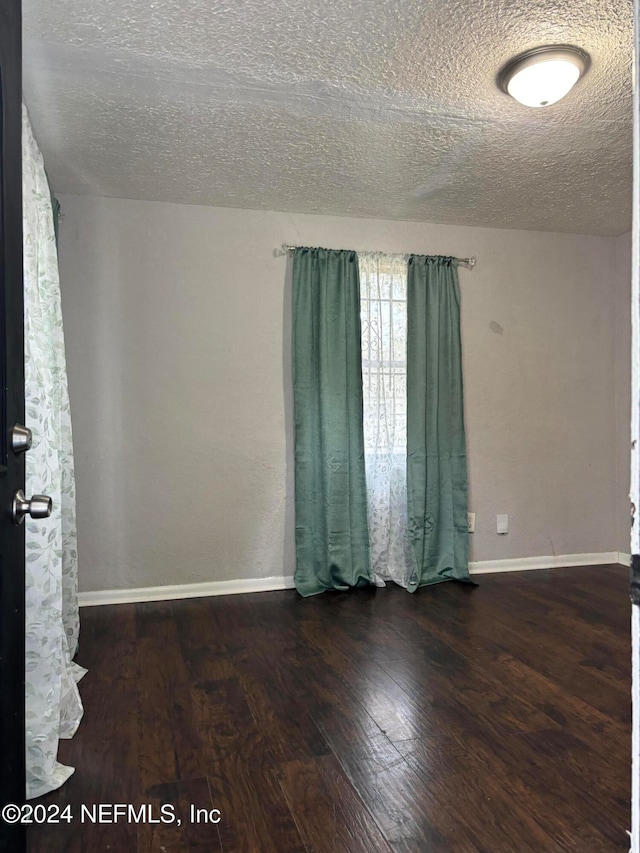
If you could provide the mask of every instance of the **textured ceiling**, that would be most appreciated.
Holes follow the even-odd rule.
[[[618,234],[630,229],[632,162],[632,3],[610,0],[504,0],[138,0],[24,0],[24,95],[56,191],[209,205],[599,234]],[[590,52],[591,68],[566,99],[541,111],[524,108],[496,88],[496,72],[512,55],[544,43],[573,43]]]

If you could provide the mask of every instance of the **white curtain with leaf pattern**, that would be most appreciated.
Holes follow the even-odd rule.
[[[382,586],[390,580],[406,588],[411,560],[407,527],[407,478],[406,474],[407,434],[407,264],[405,256],[374,253],[358,253],[360,278],[361,302],[364,437],[369,533],[372,566],[376,584]]]
[[[78,615],[74,469],[57,254],[50,191],[41,153],[34,137],[27,112],[23,105],[22,148],[23,182],[23,232],[25,323],[25,393],[26,425],[33,431],[33,446],[26,456],[26,494],[48,494],[53,500],[52,516],[43,520],[26,520],[26,736],[27,798],[37,797],[62,785],[74,770],[57,762],[58,739],[73,737],[83,713],[77,683],[85,671],[72,661],[78,645],[79,619]]]

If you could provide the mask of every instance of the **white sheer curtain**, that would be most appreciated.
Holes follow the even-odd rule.
[[[54,507],[50,519],[26,522],[26,744],[27,798],[37,797],[60,786],[74,771],[56,761],[59,738],[70,738],[75,733],[83,711],[76,683],[85,671],[71,661],[77,647],[79,625],[77,591],[77,566],[74,469],[57,256],[50,194],[43,159],[33,135],[27,112],[23,105],[22,141],[24,289],[25,311],[25,394],[26,424],[33,432],[33,447],[26,455],[26,493],[51,495]]]
[[[406,588],[409,573],[410,559],[407,530],[406,429],[407,265],[404,256],[367,253],[359,253],[361,301],[364,429],[369,531],[372,565],[377,585],[381,585],[390,580]]]

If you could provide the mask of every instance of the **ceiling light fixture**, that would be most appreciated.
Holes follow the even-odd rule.
[[[590,63],[590,56],[580,48],[567,45],[548,45],[526,51],[508,62],[498,74],[498,85],[505,92],[524,105],[537,108],[551,105],[567,95],[575,84],[586,71]]]

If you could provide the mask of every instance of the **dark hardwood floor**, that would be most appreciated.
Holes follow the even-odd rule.
[[[613,566],[481,576],[479,589],[446,583],[410,594],[393,587],[300,599],[294,591],[83,609],[80,660],[90,670],[81,685],[86,714],[75,739],[61,744],[60,760],[77,768],[67,785],[38,802],[72,807],[73,822],[29,828],[29,853],[180,853],[190,851],[237,853],[342,853],[437,853],[512,853],[570,851],[593,853],[628,850],[630,799],[630,611],[627,568]],[[162,804],[173,805],[183,825],[126,822],[92,824],[80,807],[99,803],[150,804],[156,821]],[[220,810],[219,824],[191,822],[189,807]]]

